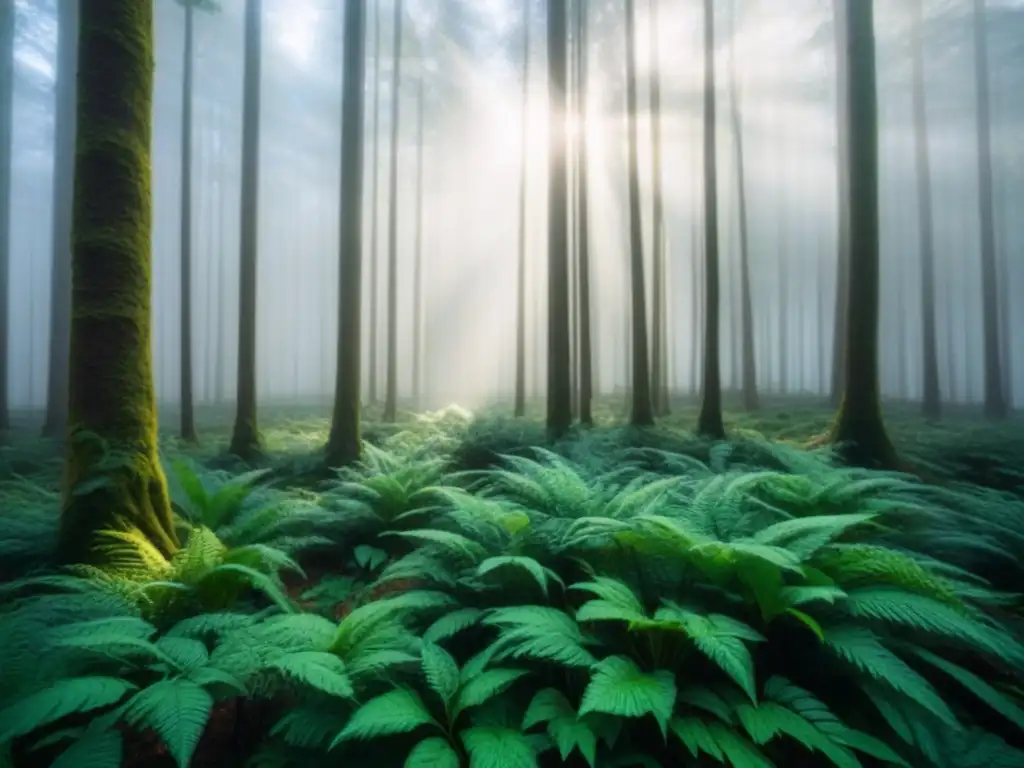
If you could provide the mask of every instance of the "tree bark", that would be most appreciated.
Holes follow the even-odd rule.
[[[196,442],[193,394],[194,373],[193,369],[192,286],[192,160],[194,49],[194,7],[190,2],[184,5],[185,23],[183,59],[181,140],[180,241],[180,430],[182,439],[188,442]]]
[[[650,106],[652,161],[652,298],[651,358],[652,409],[656,416],[667,415],[668,407],[664,383],[665,375],[665,250],[662,150],[661,99],[661,85],[658,0],[650,0],[649,36],[651,77]]]
[[[229,452],[246,460],[254,459],[261,453],[261,440],[257,425],[256,362],[258,211],[262,25],[262,0],[247,0],[245,15],[245,60],[243,86],[243,112],[239,307],[239,329],[236,414]]]
[[[151,225],[150,162],[154,65],[153,1],[149,0],[82,0],[80,8],[79,61],[77,78],[79,131],[76,139],[72,254],[74,275],[71,311],[69,414],[70,437],[59,533],[59,556],[65,563],[93,559],[96,532],[114,527],[138,529],[166,557],[178,549],[166,482],[157,453],[157,418],[151,360]]]
[[[379,275],[378,230],[379,192],[379,124],[380,103],[381,17],[380,2],[373,2],[374,36],[373,105],[371,163],[371,185],[370,196],[371,204],[369,257],[370,275],[369,284],[368,394],[369,402],[375,405],[378,400],[377,378],[379,373],[378,355],[379,351],[378,329]]]
[[[12,179],[13,96],[14,92],[14,45],[15,11],[14,0],[0,0],[0,432],[5,432],[10,428],[8,391],[9,381],[9,366],[10,312],[9,308],[11,235],[10,228],[10,215]]]
[[[578,33],[576,56],[578,99],[578,120],[579,130],[577,148],[577,243],[578,259],[577,268],[579,383],[579,417],[582,424],[593,425],[592,401],[593,397],[593,346],[591,308],[590,249],[589,225],[587,106],[588,62],[587,33],[588,17],[587,6],[584,0],[577,0],[576,8]]]
[[[362,249],[363,177],[365,53],[366,10],[363,2],[350,2],[345,4],[344,23],[343,111],[341,134],[341,184],[339,226],[339,277],[338,330],[334,403],[331,428],[326,453],[327,465],[333,467],[345,466],[359,460],[361,452],[360,417],[362,306]]]
[[[395,0],[393,23],[393,67],[391,91],[390,159],[388,229],[387,363],[385,399],[383,417],[384,422],[394,422],[397,417],[397,330],[398,299],[397,295],[398,277],[398,146],[400,111],[400,95],[402,54],[403,0]]]
[[[837,261],[835,310],[833,331],[832,376],[830,399],[834,407],[839,405],[843,395],[842,387],[845,380],[846,351],[844,347],[847,331],[846,327],[848,310],[850,255],[849,186],[848,172],[849,164],[849,146],[847,106],[849,85],[848,64],[843,49],[846,21],[845,0],[833,0],[836,55],[836,75],[837,197]]]
[[[423,186],[425,98],[425,73],[421,62],[417,90],[416,193],[414,269],[413,294],[412,353],[412,400],[415,408],[420,408],[423,346],[423,230]]]
[[[518,229],[516,335],[516,362],[514,404],[514,417],[519,418],[525,417],[526,405],[526,262],[528,142],[529,71],[530,57],[530,3],[525,1],[522,5],[523,47],[523,68],[521,98],[521,109],[520,148],[521,153],[519,174]]]

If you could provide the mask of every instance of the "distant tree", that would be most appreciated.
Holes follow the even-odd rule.
[[[562,437],[572,424],[572,408],[570,362],[569,278],[569,250],[568,246],[567,105],[567,0],[548,0],[547,41],[549,101],[548,234],[548,335],[547,428],[551,437]]]
[[[395,0],[393,23],[393,66],[391,90],[390,160],[388,230],[387,366],[386,371],[386,387],[383,420],[392,423],[397,418],[397,391],[398,363],[397,359],[398,331],[398,176],[398,144],[400,121],[400,92],[402,72],[403,0]]]
[[[911,56],[914,124],[920,260],[921,264],[922,360],[923,388],[922,411],[928,419],[938,419],[941,414],[941,401],[939,377],[936,323],[935,278],[935,257],[930,152],[924,77],[924,37],[923,0],[913,0],[911,9],[913,15]]]
[[[705,249],[704,272],[704,319],[705,325],[702,400],[697,430],[700,435],[714,439],[723,439],[725,435],[723,420],[720,367],[720,307],[716,140],[715,116],[716,112],[714,53],[715,47],[714,24],[714,5],[712,0],[704,0],[704,89],[703,114],[704,136],[704,225]]]
[[[417,120],[415,194],[416,203],[415,218],[415,239],[414,262],[412,342],[413,349],[412,372],[412,394],[415,407],[421,407],[422,366],[423,350],[423,199],[424,191],[423,187],[425,140],[425,85],[426,77],[421,46],[420,62],[417,80]]]
[[[244,54],[241,206],[239,330],[236,415],[229,452],[245,459],[252,459],[261,452],[261,440],[257,423],[256,366],[258,211],[262,27],[262,0],[247,0],[245,11],[245,47]]]
[[[516,316],[516,361],[514,403],[514,417],[519,418],[525,416],[526,406],[526,308],[527,204],[528,128],[530,49],[530,1],[522,3],[522,30],[523,40],[522,63],[523,69],[521,89],[519,193],[518,210],[518,234]]]
[[[577,73],[578,105],[577,170],[577,271],[579,379],[579,417],[582,424],[589,425],[593,423],[592,403],[593,395],[593,344],[591,312],[590,242],[588,133],[587,129],[588,101],[588,5],[582,0],[578,0],[575,6],[576,16],[577,40],[575,65]]]
[[[75,166],[76,100],[76,69],[78,60],[79,0],[63,0],[58,5],[58,46],[57,51],[52,214],[52,251],[49,357],[46,413],[43,431],[45,437],[62,438],[67,427],[68,406],[71,287],[71,237],[72,203]]]
[[[731,129],[734,145],[738,203],[739,227],[741,342],[742,357],[741,361],[742,375],[741,386],[743,407],[749,411],[757,410],[759,406],[757,387],[757,377],[753,317],[753,306],[750,279],[749,248],[749,232],[745,177],[745,160],[739,85],[736,69],[735,28],[730,49],[730,71],[729,86]],[[736,0],[733,0],[731,8],[733,23],[737,27]]]
[[[848,145],[849,213],[850,230],[848,306],[844,394],[832,436],[834,442],[839,443],[846,459],[856,465],[894,468],[897,463],[895,451],[886,433],[881,410],[878,373],[879,267],[878,116],[875,43],[873,21],[874,0],[845,0],[845,20],[841,48],[846,58],[849,86],[846,90],[846,108]]]
[[[665,386],[665,344],[666,322],[665,297],[666,265],[663,184],[661,96],[660,28],[658,7],[660,0],[650,0],[649,38],[651,79],[650,88],[650,105],[652,197],[652,296],[651,331],[651,362],[652,408],[656,416],[662,416],[668,413],[668,398]]]
[[[645,283],[641,203],[640,196],[637,130],[637,65],[635,11],[635,0],[626,0],[626,21],[625,25],[626,45],[627,155],[627,172],[629,208],[632,356],[631,379],[632,383],[630,423],[635,426],[647,426],[654,423],[650,366],[650,353],[647,328],[646,289]]]
[[[973,31],[974,35],[977,153],[979,192],[979,216],[981,243],[984,373],[984,412],[988,418],[1001,419],[1008,414],[1008,402],[1004,387],[1000,339],[998,273],[996,248],[991,139],[990,83],[985,8],[985,0],[973,0]]]
[[[843,48],[846,21],[845,0],[833,0],[836,59],[836,92],[837,200],[837,262],[835,311],[833,328],[832,375],[830,399],[834,407],[839,405],[843,395],[842,387],[846,376],[845,366],[846,356],[845,343],[847,335],[846,323],[848,314],[850,242],[849,227],[849,146],[847,108],[847,94],[849,79],[847,58]]]
[[[71,316],[69,412],[70,438],[59,534],[59,555],[66,563],[91,559],[97,530],[126,526],[140,530],[161,553],[170,555],[178,548],[166,483],[157,452],[157,418],[151,360],[151,231],[150,159],[154,70],[153,0],[85,0],[81,6],[77,78],[79,131],[76,143],[73,221],[73,294]]]
[[[362,240],[363,188],[364,106],[366,15],[364,2],[349,2],[345,4],[344,23],[344,58],[341,142],[340,249],[338,328],[334,409],[326,454],[327,466],[338,467],[347,465],[359,459],[361,450],[360,417],[362,290]]]
[[[376,404],[378,399],[377,379],[379,371],[378,355],[379,351],[378,326],[379,278],[378,220],[379,202],[379,126],[380,104],[381,22],[381,2],[372,2],[374,44],[372,86],[373,97],[371,139],[372,145],[370,158],[371,174],[370,205],[371,203],[369,249],[368,253],[370,272],[369,285],[368,396],[370,404]]]
[[[181,346],[180,375],[180,427],[181,437],[188,442],[195,442],[197,438],[195,426],[193,389],[194,381],[193,361],[192,280],[192,193],[194,70],[194,11],[211,12],[218,10],[218,4],[212,0],[176,0],[184,9],[183,77],[182,82],[180,223],[180,342]]]
[[[9,314],[10,267],[10,217],[12,174],[12,153],[14,90],[14,44],[15,10],[14,0],[0,0],[0,432],[8,430],[10,425],[8,396],[10,319]]]

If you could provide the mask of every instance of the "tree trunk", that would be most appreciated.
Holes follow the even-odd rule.
[[[641,201],[640,196],[637,130],[637,93],[636,74],[637,62],[634,0],[626,0],[626,44],[628,155],[628,185],[630,241],[632,360],[632,382],[630,423],[635,426],[648,426],[654,423],[650,366],[650,353],[647,328],[646,289],[645,285]]]
[[[181,140],[180,239],[180,430],[182,439],[188,442],[196,442],[193,394],[192,288],[192,164],[194,36],[194,7],[190,2],[184,6],[185,21],[183,62]]]
[[[984,414],[991,419],[1004,419],[1009,411],[1003,386],[999,318],[999,301],[993,196],[989,63],[984,0],[973,0],[973,19],[975,66],[975,84],[977,119],[977,151],[979,194],[979,217],[981,240],[981,262],[982,284],[984,372],[985,385],[984,398]]]
[[[570,359],[568,211],[567,142],[567,15],[566,0],[548,0],[547,39],[549,98],[548,249],[548,368],[546,425],[551,438],[560,438],[569,430],[572,421]]]
[[[523,67],[521,101],[520,165],[519,186],[517,281],[516,354],[516,363],[514,403],[514,417],[519,418],[525,417],[526,403],[526,262],[528,141],[529,66],[530,62],[530,2],[524,2],[522,19],[523,33]]]
[[[217,259],[217,284],[220,297],[217,303],[216,390],[215,400],[218,405],[222,403],[225,396],[227,374],[226,351],[226,304],[227,284],[226,267],[227,237],[227,207],[228,197],[226,179],[224,149],[225,129],[224,109],[221,105],[218,109],[217,131],[219,136],[217,153],[219,170],[218,185],[220,192],[218,218],[219,244]]]
[[[80,10],[80,58],[77,75],[79,136],[76,142],[72,256],[74,277],[71,316],[69,412],[70,438],[60,525],[59,556],[64,563],[92,559],[98,530],[127,526],[138,529],[167,557],[178,549],[167,488],[157,451],[157,418],[151,360],[151,228],[150,159],[154,62],[153,3],[140,0],[83,0]]]
[[[593,425],[592,401],[593,397],[593,364],[589,230],[588,165],[587,106],[588,61],[587,34],[588,17],[587,4],[582,0],[577,0],[576,8],[578,33],[576,54],[579,124],[577,151],[577,190],[578,310],[579,392],[579,417],[582,424]]]
[[[923,395],[922,410],[927,419],[938,419],[941,414],[941,400],[938,363],[935,297],[934,231],[930,158],[924,76],[924,51],[923,0],[914,0],[912,10],[914,14],[912,48],[913,104],[914,111],[919,240],[921,268],[922,354]]]
[[[878,375],[879,269],[878,126],[873,0],[844,0],[846,15],[843,44],[851,87],[847,89],[847,110],[849,145],[848,157],[850,246],[848,306],[857,308],[847,318],[845,377],[844,395],[832,436],[849,462],[864,466],[894,468],[897,463],[895,451],[886,433],[881,411]]]
[[[0,432],[5,432],[10,428],[8,395],[9,377],[9,360],[10,315],[9,302],[10,280],[10,216],[12,177],[12,158],[15,8],[13,0],[0,0]]]
[[[378,398],[377,378],[379,371],[378,355],[379,351],[378,329],[379,275],[378,240],[379,180],[379,134],[381,35],[381,16],[380,3],[372,2],[374,26],[373,105],[371,163],[371,187],[370,194],[371,206],[369,256],[370,268],[369,302],[368,398],[370,403],[376,405]]]
[[[333,467],[345,466],[358,460],[361,452],[360,421],[362,290],[362,262],[363,176],[365,53],[366,12],[364,3],[350,2],[345,4],[344,21],[344,42],[345,58],[342,99],[343,105],[341,145],[341,175],[339,250],[340,262],[335,394],[331,428],[326,453],[327,465]]]
[[[243,124],[242,147],[239,323],[236,416],[229,452],[247,460],[254,458],[261,452],[261,441],[257,424],[256,362],[258,210],[262,23],[262,0],[247,0],[245,12],[245,56],[243,90]]]
[[[723,421],[720,370],[719,328],[720,316],[719,257],[717,199],[716,119],[716,104],[714,58],[714,6],[712,0],[704,0],[704,163],[705,253],[705,315],[704,364],[702,401],[697,430],[700,435],[714,439],[724,439],[725,433]]]
[[[68,405],[71,296],[71,227],[75,164],[76,118],[76,71],[78,58],[79,0],[66,0],[58,6],[58,53],[56,86],[52,221],[53,253],[51,280],[49,356],[46,416],[43,429],[43,437],[62,438],[68,426]]]
[[[839,406],[843,395],[842,387],[846,377],[845,365],[846,353],[844,346],[847,334],[850,258],[850,227],[849,182],[848,173],[849,164],[848,105],[849,74],[847,60],[843,49],[846,21],[845,0],[833,0],[836,55],[836,100],[837,140],[837,259],[835,311],[833,333],[831,400],[833,406]]]
[[[738,209],[739,221],[741,333],[742,365],[742,401],[745,411],[755,411],[759,407],[757,387],[752,295],[750,281],[748,212],[745,190],[745,161],[739,89],[735,63],[735,43],[732,43],[730,55],[730,110],[736,162]],[[735,4],[733,0],[732,16],[735,27],[737,18]]]
[[[661,87],[658,0],[650,0],[649,36],[651,77],[650,104],[652,175],[652,295],[651,361],[652,407],[655,415],[662,416],[668,412],[667,401],[664,385],[665,369],[664,351],[665,319],[665,256],[661,109]]]
[[[412,397],[415,408],[420,408],[422,371],[423,305],[423,183],[425,99],[425,72],[421,62],[418,83],[417,97],[416,188],[415,235],[413,301],[412,346]]]
[[[397,417],[397,324],[398,302],[397,290],[398,282],[398,146],[400,111],[400,95],[402,54],[403,0],[395,0],[393,23],[393,67],[391,91],[390,160],[388,227],[387,365],[385,401],[383,415],[384,422],[394,422]]]

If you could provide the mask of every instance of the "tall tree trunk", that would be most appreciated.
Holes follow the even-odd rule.
[[[9,364],[10,312],[9,307],[11,242],[10,237],[10,215],[12,180],[13,93],[14,89],[14,43],[15,11],[14,0],[0,0],[0,433],[9,430]]]
[[[530,53],[530,3],[525,1],[522,5],[523,49],[523,67],[521,96],[520,165],[519,174],[518,229],[516,335],[516,362],[514,404],[514,417],[519,418],[525,416],[526,402],[526,265],[528,141],[529,75]]]
[[[704,0],[704,104],[703,108],[704,136],[705,280],[705,313],[704,364],[702,401],[697,430],[700,435],[714,439],[724,439],[725,433],[723,421],[720,370],[720,307],[716,139],[716,104],[714,58],[714,6],[712,0]]]
[[[378,355],[379,351],[378,326],[379,278],[378,228],[379,194],[379,126],[380,102],[381,21],[381,11],[379,2],[372,3],[374,24],[373,98],[372,111],[371,185],[370,196],[371,206],[369,256],[370,275],[369,284],[368,394],[369,402],[375,406],[378,399],[377,379],[379,371]]]
[[[69,356],[71,301],[71,227],[75,164],[76,118],[76,70],[78,58],[79,0],[65,0],[58,7],[58,53],[56,87],[52,222],[53,254],[51,278],[49,356],[46,415],[42,435],[53,438],[63,437],[68,423]]]
[[[833,406],[839,407],[843,395],[842,386],[846,379],[845,363],[847,354],[844,346],[847,334],[850,258],[850,215],[848,170],[849,166],[848,103],[849,77],[848,64],[844,50],[846,19],[845,0],[833,0],[836,57],[837,183],[837,262],[835,311],[833,333],[831,400]]]
[[[745,160],[740,103],[739,84],[736,71],[734,34],[730,50],[730,109],[736,168],[739,224],[741,336],[742,362],[742,400],[744,409],[748,411],[758,410],[759,405],[757,387],[752,295],[750,281],[748,212],[745,190]],[[732,1],[732,19],[735,27],[737,18],[735,0]]]
[[[787,395],[789,388],[789,337],[790,333],[789,312],[789,284],[792,278],[786,228],[786,193],[780,189],[778,203],[779,207],[777,227],[779,296],[778,320],[779,326],[779,353],[778,357],[779,373],[779,394]]]
[[[588,76],[588,12],[585,0],[577,0],[576,7],[578,33],[576,55],[579,125],[577,149],[577,269],[579,377],[579,417],[582,424],[593,425],[592,401],[593,397],[593,347],[591,303],[588,173],[587,98]]]
[[[702,310],[702,302],[701,261],[702,251],[698,225],[694,220],[691,236],[691,346],[691,394],[696,396],[702,390],[699,382],[700,360],[700,351],[699,337],[697,331],[700,325]]]
[[[664,385],[665,369],[664,351],[665,319],[665,256],[661,106],[661,73],[659,37],[659,0],[650,0],[649,39],[651,76],[650,93],[650,105],[652,176],[652,293],[651,364],[652,404],[653,412],[659,416],[666,415],[668,408]]]
[[[154,66],[153,0],[82,0],[80,11],[80,57],[77,77],[79,134],[76,142],[73,223],[73,293],[71,315],[69,410],[70,437],[59,536],[59,557],[66,563],[92,559],[98,530],[128,526],[138,529],[166,557],[178,549],[166,482],[157,454],[157,419],[151,360],[151,231],[150,160]],[[111,451],[123,459],[111,463]]]
[[[181,137],[180,240],[180,435],[186,442],[195,442],[197,438],[195,429],[193,391],[194,372],[193,366],[192,301],[192,172],[194,46],[194,5],[186,2],[184,9],[185,19],[183,62]]]
[[[878,374],[878,342],[880,267],[880,235],[877,95],[873,0],[844,0],[846,15],[843,45],[850,85],[846,90],[849,145],[848,157],[850,244],[848,305],[851,309],[846,321],[847,328],[844,394],[832,436],[848,461],[859,465],[892,468],[897,464],[895,451],[886,433],[881,410]]]
[[[245,12],[245,54],[243,88],[243,107],[239,311],[239,328],[236,415],[229,452],[245,459],[254,458],[262,449],[257,423],[256,363],[258,211],[262,25],[262,0],[247,0]]]
[[[412,339],[412,391],[414,407],[420,408],[422,369],[423,305],[423,185],[425,98],[425,72],[421,61],[418,82],[417,96],[416,185],[415,238],[414,265]]]
[[[366,13],[364,2],[350,2],[345,4],[344,21],[344,40],[345,62],[343,70],[341,149],[341,184],[339,226],[339,277],[338,330],[334,403],[331,428],[326,453],[327,465],[334,467],[344,466],[359,460],[361,450],[360,421],[362,290],[362,258],[363,180],[364,110]]]
[[[628,185],[630,234],[631,320],[633,361],[630,423],[635,426],[646,426],[654,423],[650,366],[650,353],[647,329],[646,289],[645,285],[642,223],[639,177],[639,157],[637,135],[637,91],[636,76],[637,62],[634,0],[626,0],[626,51],[628,154]]]
[[[999,298],[993,198],[990,91],[987,35],[984,0],[973,0],[973,19],[975,66],[975,84],[977,119],[977,148],[982,287],[984,371],[985,386],[984,395],[984,411],[987,418],[1004,419],[1009,411],[1003,386],[999,318]]]
[[[941,414],[941,398],[939,380],[936,323],[934,232],[929,139],[924,78],[924,41],[923,0],[914,0],[912,7],[913,14],[912,49],[913,104],[915,130],[916,170],[921,280],[923,390],[922,411],[928,419],[938,419]]]
[[[225,396],[227,374],[226,335],[226,258],[228,229],[226,225],[228,194],[226,180],[224,149],[225,133],[225,109],[219,105],[217,112],[218,147],[217,152],[219,176],[218,175],[219,199],[218,222],[219,246],[217,256],[217,285],[220,298],[217,303],[216,388],[215,400],[218,405],[222,403]]]
[[[388,228],[387,368],[385,400],[383,418],[385,422],[394,422],[397,417],[397,370],[398,258],[398,146],[400,111],[400,95],[402,54],[403,0],[395,0],[393,23],[393,67],[391,91],[390,160]]]
[[[548,17],[547,40],[549,97],[548,244],[548,368],[546,425],[551,438],[563,437],[572,424],[572,409],[570,362],[568,202],[567,149],[568,144],[567,103],[567,13],[566,0],[550,0],[547,4]]]

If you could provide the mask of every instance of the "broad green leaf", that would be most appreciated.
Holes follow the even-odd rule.
[[[458,703],[454,710],[456,714],[468,708],[480,705],[505,691],[517,680],[528,673],[524,670],[506,669],[488,669],[469,679],[458,693]]]
[[[347,724],[331,745],[332,748],[343,741],[353,739],[367,739],[410,732],[423,725],[432,725],[439,726],[418,694],[405,688],[398,688],[369,700],[355,711]]]
[[[16,737],[25,735],[72,714],[89,711],[116,703],[128,692],[138,687],[124,679],[100,676],[84,676],[59,680],[50,687],[21,699],[0,712],[0,744],[5,743]]]
[[[460,735],[470,759],[469,768],[537,768],[537,757],[527,737],[516,729],[492,726],[475,726],[462,731]]]
[[[676,696],[675,679],[671,672],[664,670],[646,673],[639,669],[632,660],[621,656],[611,656],[594,665],[594,673],[584,693],[579,715],[595,712],[634,718],[649,714],[653,716],[665,732],[675,704]]]
[[[460,768],[460,759],[458,754],[445,738],[437,737],[431,737],[420,742],[412,749],[404,764],[404,768]]]
[[[151,728],[157,733],[181,768],[187,768],[208,721],[213,707],[213,697],[202,687],[184,678],[159,681],[141,690],[132,697],[127,704],[124,715],[125,720],[136,727]]]
[[[460,681],[458,664],[448,652],[434,643],[426,642],[422,645],[421,654],[422,665],[424,674],[430,687],[440,698],[446,710],[458,691]]]

